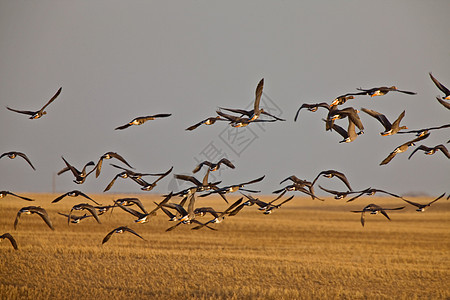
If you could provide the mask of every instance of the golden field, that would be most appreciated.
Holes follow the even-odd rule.
[[[84,198],[67,197],[55,204],[50,203],[59,195],[43,194],[23,194],[37,201],[29,202],[10,196],[0,199],[0,234],[10,232],[18,242],[19,250],[15,252],[8,240],[0,240],[0,299],[61,299],[74,298],[97,299],[127,299],[131,298],[152,299],[419,299],[450,299],[450,200],[441,199],[423,213],[416,212],[414,207],[395,198],[362,197],[351,203],[330,198],[323,202],[298,196],[270,215],[263,215],[255,206],[245,207],[239,214],[213,226],[219,230],[215,231],[204,228],[198,231],[191,230],[192,225],[182,225],[170,232],[164,231],[173,224],[161,211],[146,224],[134,224],[134,217],[118,208],[101,216],[102,224],[97,224],[93,218],[68,226],[67,219],[56,212],[68,213],[73,205],[84,202]],[[388,212],[392,222],[380,215],[367,215],[364,229],[360,223],[360,214],[349,212],[362,208],[371,202],[388,207],[406,206],[405,210]],[[47,210],[55,228],[51,231],[38,215],[22,215],[16,231],[12,226],[19,208],[30,205],[39,205]],[[145,241],[130,234],[114,234],[106,244],[100,244],[103,238],[110,230],[126,224],[144,237]],[[197,198],[196,207],[211,206],[223,211],[227,206],[220,197]],[[154,206],[153,201],[163,200],[159,195],[136,195],[150,211]],[[131,195],[89,195],[95,200],[105,205],[116,199]],[[426,203],[433,198],[411,198],[415,202]],[[209,215],[198,219],[204,221],[211,219]],[[231,202],[239,197],[230,195]],[[272,196],[260,198],[269,201]]]

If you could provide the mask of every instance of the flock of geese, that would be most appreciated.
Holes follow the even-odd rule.
[[[277,196],[267,203],[251,195],[260,191],[246,187],[261,182],[265,176],[232,185],[222,186],[221,181],[209,182],[209,174],[225,167],[235,170],[235,166],[229,159],[223,158],[216,162],[203,161],[192,170],[193,175],[205,169],[204,177],[200,179],[190,175],[174,174],[175,179],[191,183],[190,187],[164,195],[162,200],[151,210],[147,210],[138,198],[120,198],[107,205],[102,205],[80,190],[69,191],[55,198],[51,203],[57,203],[67,197],[83,197],[85,202],[74,205],[68,213],[57,213],[67,219],[68,224],[79,223],[85,219],[92,218],[101,225],[101,216],[118,208],[134,217],[134,223],[146,223],[160,211],[168,217],[174,224],[165,230],[170,231],[184,224],[194,224],[193,230],[204,228],[217,231],[213,224],[222,222],[225,218],[234,216],[247,206],[255,205],[265,214],[271,213],[293,199],[294,195],[283,199],[286,193],[296,191],[306,194],[314,200],[325,201],[315,194],[314,187],[321,177],[339,179],[346,188],[340,191],[332,190],[319,185],[320,189],[334,196],[336,200],[343,199],[349,196],[347,202],[351,202],[362,196],[380,193],[399,199],[417,208],[421,213],[432,204],[445,197],[445,192],[427,204],[417,203],[390,192],[370,187],[358,191],[353,190],[345,174],[335,170],[323,170],[311,181],[292,175],[279,182],[291,182],[273,192]],[[340,142],[351,143],[360,135],[364,133],[364,126],[359,116],[360,111],[352,107],[337,108],[357,96],[383,96],[392,91],[412,96],[417,93],[398,89],[392,86],[367,89],[359,88],[357,92],[349,93],[337,97],[329,104],[325,102],[312,104],[303,103],[295,114],[294,121],[297,121],[302,108],[314,113],[321,107],[328,111],[324,121],[326,131],[335,131],[344,138]],[[114,159],[124,165],[109,164],[118,171],[103,191],[110,191],[118,178],[128,179],[134,182],[144,191],[151,191],[163,179],[173,171],[173,166],[166,171],[154,173],[138,173],[125,158],[116,152],[107,152],[101,156],[97,162],[89,161],[79,170],[61,155],[65,166],[57,174],[70,173],[75,184],[83,184],[90,175],[95,172],[95,178],[100,176],[104,160]],[[219,121],[224,121],[233,127],[242,127],[259,122],[287,121],[271,114],[260,106],[264,83],[263,79],[257,84],[253,109],[249,110],[234,108],[219,108],[215,114],[185,129],[191,131],[202,125],[212,125]],[[405,110],[392,122],[382,113],[362,107],[361,111],[378,120],[385,129],[380,133],[383,137],[398,134],[416,134],[414,138],[396,147],[379,165],[388,164],[395,156],[429,137],[432,131],[450,128],[450,124],[413,130],[409,130],[406,126],[400,124],[405,115]],[[26,206],[19,210],[14,221],[14,229],[17,229],[21,215],[37,214],[51,230],[55,230],[50,217],[45,209],[39,206]],[[229,206],[223,211],[217,211],[211,207],[196,207],[196,197],[205,197],[218,194]],[[406,207],[385,208],[373,203],[352,212],[361,214],[361,225],[365,226],[365,213],[375,214],[380,213],[390,221],[387,211],[400,210]],[[29,116],[29,119],[38,119],[47,114],[45,110],[61,93],[62,87],[41,109],[34,111],[20,110],[6,107],[11,111]],[[171,114],[163,113],[147,116],[138,117],[123,125],[116,127],[115,130],[123,130],[135,125],[141,125],[150,120],[170,117]],[[419,149],[429,156],[439,151],[449,159],[450,155],[444,143],[434,146],[419,145],[409,156],[409,160]],[[438,102],[446,108],[450,109],[450,91],[430,73],[430,78],[445,96],[437,97]],[[101,242],[106,243],[113,235],[128,232],[139,238],[145,240],[142,236],[127,226],[120,226],[108,232]],[[13,159],[20,157],[35,171],[35,167],[25,153],[12,151],[1,154],[0,159],[6,157]],[[0,198],[11,196],[27,201],[35,200],[7,191],[0,191]],[[9,232],[0,236],[0,240],[8,239],[16,251],[18,247],[16,240]],[[227,195],[239,191],[242,197],[230,204]],[[337,120],[347,119],[348,123],[347,130],[336,124]],[[199,218],[210,215],[206,222]],[[85,214],[74,214],[77,210]],[[151,176],[154,180],[143,179]]]

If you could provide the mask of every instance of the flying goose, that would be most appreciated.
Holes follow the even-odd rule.
[[[22,157],[32,168],[34,170],[36,170],[34,166],[32,164],[28,157],[24,153],[15,151],[10,151],[12,152],[7,152],[0,155],[0,159],[6,156],[11,159],[13,159],[17,157],[18,156]]]
[[[246,189],[243,188],[244,186],[262,181],[265,177],[265,175],[256,179],[243,183],[228,186],[217,189],[206,194],[200,195],[200,197],[204,197],[214,193],[218,193],[222,195],[235,192],[239,190],[251,192],[260,192]]]
[[[91,205],[86,203],[82,203],[80,204],[74,205],[70,211],[68,217],[68,224],[70,224],[72,212],[74,210],[87,210],[96,220],[99,224],[101,224],[100,220],[99,220],[97,211],[94,206]]]
[[[118,233],[119,234],[127,232],[131,233],[144,240],[146,240],[145,239],[133,230],[125,226],[121,226],[119,227],[114,229],[106,235],[102,241],[102,244],[106,243],[111,237],[114,233]]]
[[[259,118],[261,114],[264,114],[268,116],[272,117],[276,120],[281,121],[285,121],[285,120],[271,114],[267,112],[262,108],[260,108],[260,101],[263,93],[264,79],[265,78],[261,79],[256,88],[255,93],[255,99],[254,103],[253,108],[252,110],[239,109],[221,108],[219,109],[225,110],[236,113],[241,114],[241,116],[246,115],[249,119],[250,122],[254,121]]]
[[[392,135],[398,133],[400,130],[407,129],[409,128],[406,126],[398,126],[405,115],[405,111],[403,111],[395,121],[391,124],[390,122],[385,115],[370,109],[362,108],[361,109],[362,111],[377,119],[384,127],[385,131],[381,132],[380,135],[385,136]]]
[[[63,199],[63,198],[67,196],[74,197],[81,196],[92,201],[96,204],[99,205],[99,203],[98,203],[94,200],[84,193],[78,190],[73,190],[59,196],[50,203],[56,203]]]
[[[414,146],[416,142],[427,138],[430,134],[431,133],[426,133],[425,135],[421,136],[418,137],[399,146],[392,151],[380,164],[380,165],[384,165],[387,164],[399,153],[405,152],[410,146]]]
[[[348,188],[351,192],[352,190],[352,189],[349,183],[349,182],[344,174],[338,171],[334,170],[324,170],[326,171],[321,171],[316,177],[311,184],[312,187],[321,175],[324,177],[329,178],[336,177],[340,179]]]
[[[94,216],[85,214],[81,216],[71,215],[66,214],[58,212],[58,214],[63,216],[67,218],[70,218],[70,222],[76,224],[80,223],[81,221],[82,220],[86,218],[92,217]]]
[[[365,92],[366,95],[370,95],[371,97],[378,96],[382,96],[386,94],[391,91],[394,91],[404,93],[410,95],[414,95],[418,93],[402,90],[397,89],[397,87],[393,86],[389,87],[383,86],[384,87],[379,87],[368,89],[358,88],[356,89]]]
[[[40,110],[36,111],[26,111],[13,109],[9,107],[7,107],[8,110],[19,113],[23,114],[30,115],[29,119],[37,119],[41,117],[46,114],[45,108],[57,98],[61,92],[62,88],[62,86],[56,93]]]
[[[331,128],[338,133],[343,137],[343,140],[339,141],[339,143],[349,143],[354,141],[358,136],[358,135],[363,134],[363,131],[359,131],[357,134],[355,128],[355,124],[353,121],[349,119],[348,128],[347,130],[336,124],[333,124]]]
[[[336,109],[330,110],[325,121],[326,123],[326,129],[327,131],[332,129],[335,120],[340,119],[347,118],[352,122],[359,128],[361,133],[363,132],[364,128],[359,116],[358,113],[360,112],[352,107],[346,107],[348,108],[340,109]]]
[[[265,209],[263,213],[264,214],[271,214],[274,209],[278,209],[279,208],[284,204],[290,201],[294,198],[294,195],[292,195],[292,196],[286,199],[282,202],[276,205],[275,205],[271,203],[270,202],[270,206]]]
[[[195,199],[195,194],[191,194],[189,198],[188,210],[186,211],[182,206],[175,203],[168,203],[164,205],[165,207],[172,208],[176,209],[180,217],[176,220],[179,222],[165,230],[167,231],[171,231],[175,229],[177,227],[182,224],[188,224],[195,223],[200,225],[204,225],[203,223],[202,223],[195,219],[194,207]],[[218,230],[207,225],[205,225],[206,227],[212,230]]]
[[[191,131],[197,128],[202,125],[211,125],[215,124],[216,121],[227,121],[227,119],[224,119],[219,116],[215,116],[217,117],[210,117],[195,124],[185,129],[185,130],[190,131]]]
[[[442,144],[440,144],[433,147],[429,147],[422,145],[421,145],[414,150],[408,158],[409,159],[411,158],[413,154],[419,150],[423,150],[426,155],[431,155],[440,150],[448,159],[450,159],[450,155],[449,150]]]
[[[428,133],[429,133],[430,130],[435,130],[439,129],[450,128],[450,124],[445,124],[443,125],[426,128],[416,130],[402,131],[398,132],[399,134],[410,133],[416,133],[416,136],[422,136]]]
[[[115,167],[124,170],[124,171],[117,174],[115,176],[107,186],[104,190],[103,192],[105,192],[111,189],[117,178],[124,178],[122,179],[131,178],[140,179],[144,176],[161,176],[165,174],[163,173],[154,174],[150,173],[138,173],[128,169],[118,166],[114,164],[109,164]]]
[[[0,191],[0,199],[6,197],[7,195],[11,195],[22,199],[25,200],[29,201],[33,201],[35,200],[26,197],[20,196],[9,191]]]
[[[361,223],[364,228],[365,220],[365,212],[369,212],[372,214],[376,214],[379,212],[385,216],[388,220],[391,220],[388,215],[387,216],[386,210],[400,210],[405,208],[405,206],[394,208],[383,208],[375,204],[369,204],[361,210],[355,211],[350,211],[356,213],[361,213]]]
[[[437,97],[436,98],[440,104],[441,103],[445,108],[450,109],[450,103],[445,101],[446,100],[450,100],[450,90],[440,83],[436,78],[432,76],[431,72],[429,73],[430,77],[440,91],[441,90],[445,95],[443,98]]]
[[[225,211],[218,213],[213,209],[212,210],[208,208],[204,211],[212,214],[214,218],[209,221],[205,223],[192,228],[190,229],[195,230],[197,230],[202,228],[212,223],[218,223],[222,222],[225,218],[225,216],[229,215],[237,206],[241,204],[243,197],[241,197],[241,198],[237,200],[226,209]]]
[[[369,188],[366,189],[361,191],[356,192],[352,192],[350,193],[355,193],[359,194],[355,196],[348,200],[346,201],[349,202],[353,201],[356,199],[362,196],[362,195],[366,195],[371,196],[376,194],[377,193],[382,193],[387,194],[393,197],[402,199],[404,198],[400,196],[383,190],[369,187]]]
[[[68,163],[64,158],[65,157],[61,156],[66,165],[66,167],[61,170],[57,173],[58,176],[64,173],[65,172],[70,170],[75,177],[75,180],[73,180],[75,183],[80,184],[84,183],[88,175],[92,173],[95,169],[94,167],[90,172],[86,172],[86,168],[89,166],[95,166],[95,164],[93,161],[89,161],[83,168],[81,172],[73,166]]]
[[[116,205],[125,211],[133,215],[139,219],[135,220],[136,223],[147,223],[149,220],[149,216],[157,215],[156,214],[157,210],[161,209],[171,198],[173,195],[173,193],[171,193],[165,197],[153,210],[147,213],[146,211],[142,213],[126,206],[121,204],[120,202],[115,202]]]
[[[132,120],[126,124],[115,128],[115,130],[122,130],[127,128],[133,125],[141,125],[147,121],[150,120],[154,120],[157,118],[162,118],[171,116],[171,114],[155,114],[157,115],[148,116],[138,117]]]
[[[119,160],[129,167],[133,169],[133,168],[122,156],[115,152],[107,152],[101,156],[95,168],[96,170],[96,179],[99,175],[101,170],[102,164],[104,159],[110,159],[115,158]]]
[[[154,182],[150,183],[146,182],[144,179],[140,178],[131,177],[131,179],[137,183],[142,186],[141,189],[142,190],[149,191],[153,189],[156,185],[158,181],[159,181],[165,177],[173,170],[173,165],[168,171],[164,173],[160,176]]]
[[[444,193],[438,197],[430,202],[426,204],[421,204],[411,201],[405,199],[401,199],[408,203],[412,205],[417,207],[416,211],[420,212],[424,212],[426,208],[427,209],[433,203],[444,197],[445,193]]]
[[[273,122],[278,121],[275,119],[271,120],[253,119],[245,117],[239,117],[228,114],[225,113],[220,111],[216,111],[217,114],[224,118],[228,120],[230,125],[237,128],[239,127],[243,127],[247,126],[251,123],[255,122]]]
[[[6,238],[7,239],[8,239],[15,250],[18,250],[17,242],[16,241],[10,233],[5,233],[0,236],[0,240],[2,240]]]
[[[147,214],[148,213],[144,207],[141,201],[137,198],[119,198],[121,199],[114,200],[114,204],[113,207],[116,206],[118,205],[116,204],[120,204],[124,206],[130,206],[135,205],[139,207],[143,213]]]
[[[32,214],[36,214],[40,216],[52,231],[54,228],[45,209],[44,209],[39,206],[27,206],[29,207],[24,207],[19,210],[16,217],[14,224],[14,229],[16,229],[20,218],[22,214],[28,214],[26,215]]]
[[[235,167],[232,163],[231,161],[230,161],[226,158],[221,158],[217,163],[213,163],[208,161],[204,161],[197,165],[192,172],[195,173],[196,173],[201,169],[203,165],[207,165],[208,166],[210,171],[215,171],[219,169],[221,164],[223,164],[227,166],[232,169],[235,169]]]
[[[354,193],[351,191],[344,191],[346,192],[337,191],[325,188],[320,185],[319,184],[319,188],[331,194],[335,195],[334,198],[334,199],[339,200],[344,198],[348,195]]]
[[[319,107],[321,107],[326,109],[329,111],[331,110],[330,105],[324,102],[320,102],[322,103],[310,104],[305,103],[301,105],[301,106],[297,111],[294,118],[294,121],[297,121],[297,119],[301,110],[304,108],[308,109],[308,111],[315,112],[317,111]]]

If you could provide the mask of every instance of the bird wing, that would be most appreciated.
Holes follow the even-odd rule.
[[[17,155],[21,157],[26,160],[29,165],[34,169],[32,170],[36,170],[34,166],[32,164],[28,157],[27,158],[26,154],[20,152],[16,152],[16,156]]]
[[[66,193],[59,196],[50,203],[56,203],[58,202],[68,195],[69,192]]]
[[[62,87],[60,87],[53,97],[40,109],[41,112],[51,103],[58,97],[62,90]]]
[[[448,158],[450,158],[450,154],[448,149],[442,144],[439,145],[434,148],[441,150],[440,151]]]
[[[256,114],[260,111],[259,106],[263,91],[264,82],[264,78],[262,78],[258,84],[256,89],[255,92],[254,110],[254,114]]]
[[[127,128],[131,126],[131,124],[129,123],[126,124],[121,126],[116,127],[115,130],[122,130]]]
[[[18,195],[11,192],[6,192],[9,194],[15,196],[24,200],[30,201],[34,201],[34,200],[29,198]]]
[[[18,250],[17,242],[16,241],[11,234],[7,233],[4,233],[4,234],[0,236],[0,240],[6,238],[11,242],[11,244],[15,250]]]
[[[33,115],[37,112],[32,111],[20,110],[19,110],[8,107],[6,107],[8,110],[19,113],[29,115]]]
[[[35,207],[37,208],[32,209],[32,212],[37,213],[44,221],[49,227],[50,229],[54,230],[54,228],[47,213],[45,209],[39,207]]]
[[[431,72],[429,73],[430,77],[439,90],[441,90],[446,96],[450,95],[450,90],[443,85],[433,76]]]
[[[441,99],[438,97],[436,97],[436,98],[440,104],[441,104],[448,109],[450,109],[450,103],[445,101],[446,100]]]
[[[386,130],[386,131],[391,129],[392,127],[392,125],[385,115],[380,113],[373,110],[368,109],[364,108],[361,108],[362,111],[368,114],[376,119],[383,125]]]
[[[118,177],[120,177],[121,173],[120,173],[116,175],[115,176],[112,180],[107,186],[104,190],[103,192],[105,192],[109,190],[113,185]]]
[[[235,169],[235,167],[232,163],[231,161],[226,158],[222,158],[218,163],[218,164],[222,164],[222,163],[229,167],[229,168],[234,169]]]
[[[102,241],[102,244],[106,243],[116,231],[118,229],[114,229],[108,233],[104,238]]]
[[[143,237],[133,230],[127,227],[123,227],[122,230],[129,232],[144,240],[145,240]]]

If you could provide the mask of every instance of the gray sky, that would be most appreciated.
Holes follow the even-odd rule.
[[[446,1],[129,1],[103,1],[0,1],[0,124],[1,152],[20,151],[27,154],[38,171],[33,171],[23,160],[0,159],[0,189],[16,192],[52,192],[52,176],[64,166],[61,155],[78,168],[90,160],[96,161],[107,151],[119,152],[140,172],[162,172],[174,165],[174,173],[190,173],[198,160],[203,160],[206,151],[210,156],[224,154],[236,164],[236,170],[223,170],[219,176],[225,185],[243,182],[265,175],[265,181],[250,187],[269,193],[282,187],[278,182],[291,175],[311,180],[322,170],[335,169],[344,172],[355,190],[371,186],[396,193],[423,192],[434,195],[449,191],[450,174],[449,161],[440,152],[431,157],[418,153],[409,160],[410,149],[384,166],[378,165],[394,148],[410,139],[413,135],[380,136],[381,124],[364,113],[360,114],[366,133],[350,144],[339,144],[340,136],[334,132],[325,132],[322,119],[327,115],[323,110],[313,113],[303,110],[297,123],[292,120],[301,103],[331,102],[336,96],[364,88],[395,85],[400,89],[418,92],[415,97],[394,92],[382,97],[361,97],[347,102],[344,106],[365,107],[384,113],[393,120],[405,109],[406,115],[402,123],[412,129],[448,124],[450,112],[436,101],[435,96],[442,95],[428,77],[430,71],[445,85],[450,88],[450,3]],[[251,125],[250,130],[229,131],[225,122],[187,132],[184,128],[213,115],[218,107],[245,108],[253,101],[256,86],[261,78],[265,79],[264,91],[287,121],[267,124],[263,127]],[[68,173],[56,177],[56,193],[77,189],[90,193],[100,193],[118,171],[108,165],[111,161],[105,161],[100,177],[90,176],[84,185],[76,185]],[[48,114],[37,120],[6,110],[6,106],[27,110],[39,110],[62,85],[62,94],[47,109]],[[158,113],[173,113],[170,118],[156,120],[121,131],[113,129],[136,117]],[[433,146],[450,140],[450,129],[433,132],[423,144]],[[131,181],[119,180],[109,192],[140,192],[139,187]],[[153,192],[166,193],[173,186],[172,174],[160,182]],[[338,180],[320,179],[319,184],[334,189],[346,189]],[[221,153],[212,153],[212,145]],[[338,123],[346,128],[347,120]]]

